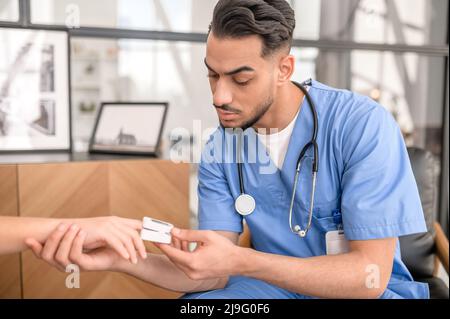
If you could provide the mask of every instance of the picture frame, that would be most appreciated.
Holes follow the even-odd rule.
[[[132,155],[138,155],[158,157],[160,153],[161,138],[165,123],[169,104],[166,102],[102,102],[96,119],[94,128],[92,132],[89,144],[89,153],[123,154]]]
[[[32,28],[12,26],[1,26],[0,31],[0,42],[2,46],[0,53],[0,153],[59,152],[70,152],[72,148],[71,133],[70,61],[70,50],[69,35],[67,30],[55,28]]]

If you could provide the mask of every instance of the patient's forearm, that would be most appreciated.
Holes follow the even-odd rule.
[[[173,264],[165,255],[157,254],[148,254],[147,260],[140,259],[138,265],[133,265],[128,262],[121,260],[119,262],[113,270],[123,272],[150,283],[163,288],[178,292],[193,292],[210,290],[222,288],[226,285],[228,278],[221,278],[205,280],[192,280],[182,271]]]
[[[61,223],[65,223],[68,225],[74,223],[80,223],[84,219],[74,218],[66,219],[48,218],[18,217],[0,216],[0,255],[6,254],[17,253],[29,248],[27,246],[24,241],[28,238],[35,238],[39,243],[44,243],[48,237]]]
[[[16,217],[0,217],[0,255],[20,252],[28,248],[25,243],[25,238],[33,238],[43,243],[51,232],[61,223],[61,220],[49,218],[38,218]]]

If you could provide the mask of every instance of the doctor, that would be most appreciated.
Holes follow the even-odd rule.
[[[118,260],[103,268],[125,272],[157,285],[178,291],[189,292],[183,298],[429,298],[428,286],[414,281],[400,257],[398,236],[426,231],[419,195],[400,130],[391,115],[382,107],[370,99],[345,90],[335,89],[315,81],[308,81],[301,87],[291,81],[295,60],[290,51],[295,22],[293,11],[285,0],[220,0],[215,8],[207,43],[205,63],[216,109],[221,126],[211,137],[205,148],[199,168],[199,230],[174,229],[172,245],[158,245],[165,255],[152,255],[135,265]],[[103,261],[82,252],[83,237],[71,235],[61,241],[60,250],[83,268],[89,270]],[[294,183],[300,151],[313,139],[315,112],[317,122],[317,155],[311,146],[304,153],[300,174]],[[238,237],[243,229],[243,219],[251,230],[252,248],[238,247]],[[238,149],[243,161],[242,166],[224,161],[228,149]],[[237,147],[228,128],[245,128],[243,143]],[[269,156],[269,162],[247,160],[255,149],[264,150]],[[187,249],[187,242],[198,242],[197,249],[192,252]],[[236,199],[243,194],[250,196],[247,202],[236,203]],[[313,172],[314,162],[318,168],[314,186]],[[272,165],[276,168],[271,171],[262,170]]]

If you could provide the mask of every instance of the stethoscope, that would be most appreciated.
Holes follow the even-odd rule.
[[[296,173],[294,179],[293,189],[289,209],[289,225],[292,232],[297,234],[301,237],[304,238],[311,227],[312,219],[312,214],[314,206],[314,199],[318,166],[319,155],[317,142],[318,122],[318,118],[315,105],[308,91],[303,85],[311,85],[311,79],[301,84],[293,82],[304,94],[310,107],[313,117],[313,132],[311,140],[303,147],[299,155],[296,165]],[[305,155],[309,148],[313,147],[312,178],[312,190],[310,200],[309,214],[307,226],[303,229],[298,225],[292,226],[292,216],[298,180],[301,170],[301,165]],[[235,208],[238,213],[243,216],[250,215],[255,210],[256,204],[255,199],[250,195],[245,193],[242,169],[241,147],[242,137],[240,136],[237,140],[238,158],[237,160],[240,189],[240,194],[235,201]]]

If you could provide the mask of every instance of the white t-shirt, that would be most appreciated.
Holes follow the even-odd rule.
[[[257,134],[259,139],[266,148],[272,160],[279,170],[281,169],[286,155],[292,133],[298,116],[301,109],[300,107],[292,121],[282,130],[272,134],[270,134],[270,130],[266,130],[266,134]]]

